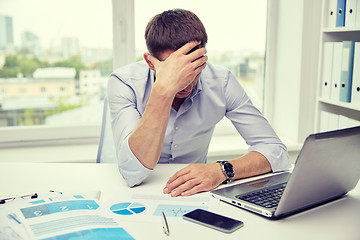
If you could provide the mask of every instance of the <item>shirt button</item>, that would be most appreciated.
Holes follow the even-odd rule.
[[[177,126],[176,125],[175,130],[178,130],[180,128]]]
[[[176,145],[175,143],[174,148],[177,148],[177,144]]]

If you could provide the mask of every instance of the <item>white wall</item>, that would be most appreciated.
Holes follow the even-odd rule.
[[[275,72],[276,71],[274,104],[275,106],[273,114],[274,127],[280,131],[280,134],[288,137],[296,136],[298,121],[299,92],[300,84],[300,70],[302,35],[302,1],[293,1],[283,0],[279,2],[278,17],[278,32],[276,57],[277,61]]]
[[[272,62],[268,69],[267,78],[271,83],[265,96],[265,112],[278,134],[284,136],[297,142],[302,142],[308,134],[313,133],[315,102],[315,91],[317,75],[317,65],[320,30],[321,1],[303,0],[269,0],[270,7],[272,14],[276,19],[272,19],[271,23],[268,27],[270,32],[269,47],[272,47],[272,51],[268,53],[267,62]]]

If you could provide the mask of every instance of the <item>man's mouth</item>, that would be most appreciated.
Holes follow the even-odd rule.
[[[179,93],[183,95],[184,94],[190,94],[191,92],[192,91],[188,91],[184,89],[185,90],[181,90]]]

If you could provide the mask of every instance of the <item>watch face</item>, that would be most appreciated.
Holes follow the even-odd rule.
[[[225,163],[224,165],[224,169],[226,173],[226,174],[228,177],[232,177],[234,176],[234,172],[233,165],[230,163]]]

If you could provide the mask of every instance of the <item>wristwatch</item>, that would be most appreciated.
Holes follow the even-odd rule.
[[[218,161],[216,162],[221,163],[222,167],[222,169],[227,178],[223,183],[223,184],[227,184],[231,182],[231,180],[235,175],[235,171],[233,166],[230,162],[226,161]]]

